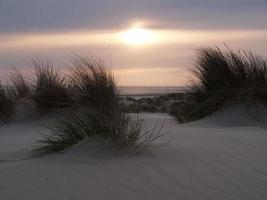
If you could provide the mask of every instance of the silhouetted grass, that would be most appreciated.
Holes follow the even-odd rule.
[[[204,117],[218,109],[227,101],[244,101],[248,103],[256,101],[262,101],[263,103],[267,103],[267,81],[266,77],[267,73],[267,69],[266,62],[259,56],[251,52],[241,51],[235,52],[229,48],[224,52],[217,48],[205,48],[199,50],[196,62],[195,67],[192,71],[195,81],[185,90],[186,98],[181,102],[173,106],[171,113],[173,115],[181,122],[193,121]]]
[[[78,95],[79,110],[77,110],[64,120],[57,126],[50,129],[51,133],[43,138],[34,149],[35,155],[41,155],[63,150],[75,144],[86,137],[91,138],[100,137],[108,141],[115,146],[121,148],[128,148],[140,149],[151,143],[159,137],[161,136],[161,127],[150,130],[146,129],[142,120],[138,119],[134,119],[120,111],[119,106],[119,93],[112,73],[106,65],[101,61],[76,57],[70,77],[74,88]]]
[[[98,110],[98,112],[104,113],[109,112],[115,112],[116,109],[118,109],[119,94],[118,89],[115,82],[114,77],[110,70],[103,61],[90,58],[76,57],[74,61],[71,76],[71,80],[73,87],[78,93],[78,102],[89,107],[93,107]]]
[[[21,99],[30,96],[32,91],[29,85],[26,81],[22,73],[20,72],[16,69],[13,69],[15,70],[11,72],[9,76],[10,84],[11,91],[16,99]]]
[[[87,125],[83,119],[78,117],[79,116],[75,114],[71,116],[66,120],[62,120],[58,126],[51,127],[50,130],[50,134],[45,135],[44,134],[42,139],[38,141],[34,147],[33,148],[33,154],[36,156],[40,156],[42,155],[51,153],[61,151],[77,143],[86,137],[84,130],[86,133],[89,129],[85,130],[88,126]]]
[[[34,60],[35,71],[36,81],[34,91],[32,97],[32,98],[36,105],[39,112],[41,113],[45,113],[58,108],[64,108],[70,105],[72,101],[70,97],[65,83],[65,79],[60,76],[59,72],[54,70],[54,67],[52,63],[42,61],[38,60]]]
[[[0,84],[0,121],[4,122],[5,123],[10,121],[14,117],[15,111],[15,102],[13,97],[8,88],[4,88],[1,84],[1,81]]]
[[[42,140],[38,141],[38,142],[34,148],[34,155],[39,156],[55,152],[62,151],[84,139],[85,138],[93,138],[91,139],[101,138],[109,142],[116,148],[120,149],[124,149],[128,148],[136,151],[140,151],[152,143],[157,139],[162,136],[161,131],[162,126],[151,128],[153,129],[147,129],[144,125],[144,121],[140,119],[131,117],[125,114],[121,113],[115,113],[112,115],[108,115],[91,110],[84,109],[82,113],[70,115],[67,119],[64,120],[57,126],[50,128],[50,134],[44,136]]]

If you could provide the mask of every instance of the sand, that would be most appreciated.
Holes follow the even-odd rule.
[[[260,121],[254,117],[243,112],[239,107],[220,112],[200,121],[181,125],[165,114],[141,114],[149,127],[165,121],[165,126],[163,130],[166,134],[160,139],[159,144],[166,143],[162,146],[157,145],[138,155],[127,153],[110,152],[109,148],[94,141],[83,141],[63,153],[59,153],[39,158],[27,159],[29,147],[40,138],[40,133],[48,132],[44,125],[51,123],[51,118],[47,117],[34,120],[17,121],[7,126],[0,126],[0,200],[86,200],[90,199],[97,200],[104,199],[137,200],[166,200],[209,200],[267,200],[267,131],[264,127],[264,121]]]

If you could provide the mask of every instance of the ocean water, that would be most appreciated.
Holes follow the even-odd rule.
[[[142,98],[143,97],[154,97],[166,94],[170,94],[180,92],[183,90],[183,87],[176,87],[170,86],[172,87],[162,86],[156,86],[158,87],[150,86],[123,86],[119,87],[121,97],[122,96],[138,97]],[[8,88],[8,86],[3,86],[3,88]]]
[[[180,87],[156,87],[138,86],[123,86],[121,87],[120,88],[120,94],[123,96],[157,96],[165,94],[169,94],[179,92],[183,89]]]

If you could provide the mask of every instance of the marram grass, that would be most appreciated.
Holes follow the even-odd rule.
[[[73,67],[70,76],[71,84],[76,95],[76,100],[77,108],[70,115],[60,122],[58,126],[50,127],[50,133],[42,138],[35,146],[33,150],[35,155],[42,155],[55,152],[62,151],[86,138],[102,138],[109,142],[116,147],[122,149],[129,148],[138,149],[142,149],[152,143],[162,135],[161,132],[162,126],[149,129],[146,128],[143,120],[131,117],[120,110],[119,103],[119,92],[111,70],[102,61],[98,60],[79,57],[76,57],[73,63]]]
[[[72,100],[70,97],[65,79],[65,78],[60,75],[60,72],[55,70],[54,67],[53,63],[46,61],[34,60],[35,72],[35,78],[36,78],[34,86],[34,91],[32,95],[32,98],[37,108],[38,112],[43,113],[45,113],[55,109],[68,107],[72,104]]]
[[[185,122],[197,120],[202,118],[217,110],[223,106],[226,101],[244,101],[250,104],[256,101],[260,101],[263,103],[267,103],[267,69],[266,62],[259,56],[251,52],[241,51],[236,52],[228,48],[225,52],[217,48],[204,48],[199,50],[195,64],[192,72],[194,79],[185,91],[186,98],[181,102],[177,103],[172,106],[171,113],[174,116],[181,122]]]

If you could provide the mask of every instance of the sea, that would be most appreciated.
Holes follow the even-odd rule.
[[[138,97],[154,97],[162,95],[170,94],[180,92],[182,91],[182,87],[158,86],[157,87],[151,86],[121,86],[120,88],[120,92],[121,96]]]
[[[182,91],[183,89],[183,87],[168,86],[120,86],[119,89],[120,95],[124,97],[146,98],[151,97],[155,97],[163,95],[177,93]],[[8,88],[8,86],[3,86],[4,88]]]

